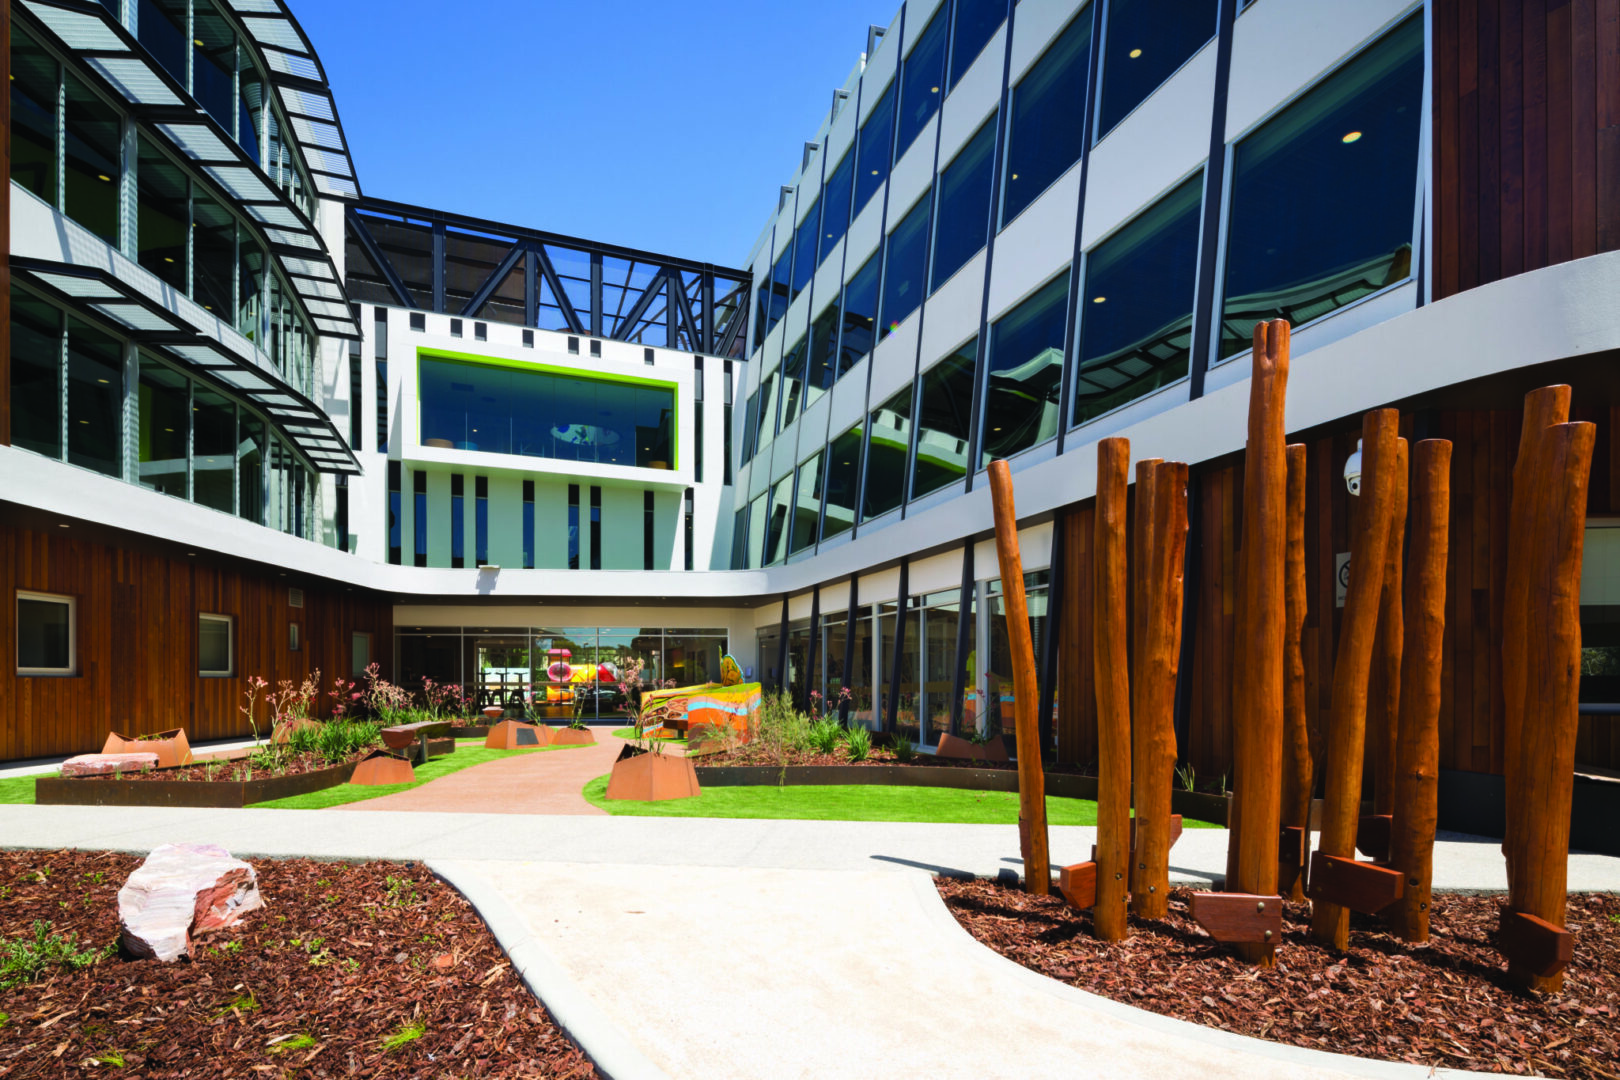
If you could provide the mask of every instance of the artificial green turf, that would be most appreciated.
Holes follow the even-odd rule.
[[[1017,824],[1020,800],[1017,793],[929,787],[876,785],[821,785],[709,787],[698,797],[650,802],[605,799],[608,775],[588,781],[581,792],[587,801],[613,815],[689,817],[914,822],[977,824]],[[1048,796],[1046,802],[1049,825],[1096,825],[1095,801]],[[1218,827],[1203,822],[1184,819],[1184,828]]]
[[[412,789],[430,781],[470,767],[516,755],[572,749],[568,746],[553,746],[508,750],[483,748],[481,739],[463,739],[454,754],[432,758],[425,764],[415,768],[416,781],[409,783],[389,785],[361,786],[345,784],[302,795],[253,804],[254,808],[319,809],[367,800]]]
[[[33,804],[35,800],[35,782],[37,776],[28,775],[17,777],[0,779],[0,805],[13,804]]]

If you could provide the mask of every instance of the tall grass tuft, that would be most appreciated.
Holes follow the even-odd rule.
[[[850,762],[860,762],[866,760],[869,756],[872,748],[871,733],[865,726],[853,726],[844,733],[846,750]]]

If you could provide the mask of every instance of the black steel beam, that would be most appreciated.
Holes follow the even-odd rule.
[[[897,601],[897,622],[894,645],[887,675],[887,702],[879,729],[897,731],[900,684],[900,669],[909,604],[908,590],[909,586],[909,557],[901,559]]]
[[[964,542],[958,624],[956,633],[952,699],[949,732],[954,735],[961,735],[964,706],[966,672],[969,652],[970,628],[974,619],[975,570],[974,542],[970,539]],[[980,715],[984,712],[981,702]]]
[[[539,245],[534,245],[533,252],[537,266],[554,298],[569,328],[573,333],[582,334],[586,331],[562,284],[544,248]],[[538,327],[538,306],[534,323]]]
[[[820,587],[818,584],[813,590],[806,664],[803,700],[801,707],[809,712],[811,690],[819,691],[821,687],[820,680],[816,677],[820,631]],[[825,701],[823,700],[821,712],[825,714]]]
[[[528,251],[528,245],[520,241],[512,247],[496,266],[486,280],[469,299],[460,314],[464,317],[474,318]]]

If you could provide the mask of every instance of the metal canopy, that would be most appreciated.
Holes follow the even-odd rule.
[[[105,88],[194,165],[199,177],[257,224],[320,335],[353,339],[361,336],[335,267],[313,223],[207,112],[164,70],[152,61],[131,33],[102,4],[71,0],[21,0],[21,5],[60,46],[97,74]],[[320,193],[353,200],[359,193],[329,90],[307,41],[279,0],[235,0],[232,6],[269,67],[269,80],[281,97],[292,141],[298,144]]]
[[[321,472],[357,475],[362,471],[356,458],[324,411],[259,362],[257,350],[239,352],[223,341],[201,334],[133,285],[105,269],[12,256],[11,269],[64,307],[94,315],[121,328],[134,342],[173,359],[197,377],[219,384],[248,399],[274,421]]]

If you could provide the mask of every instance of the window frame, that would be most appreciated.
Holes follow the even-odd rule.
[[[14,657],[16,674],[20,677],[74,677],[78,676],[77,663],[77,596],[49,593],[32,590],[16,589],[13,614],[16,635]],[[68,610],[68,646],[67,667],[61,668],[23,667],[21,660],[21,634],[20,603],[24,600],[63,604]]]
[[[235,676],[235,659],[236,651],[235,616],[225,614],[206,612],[199,612],[197,616],[198,639],[197,658],[197,673],[199,678],[231,678]],[[227,667],[222,670],[204,668],[202,652],[202,629],[204,622],[223,622],[227,629]]]

